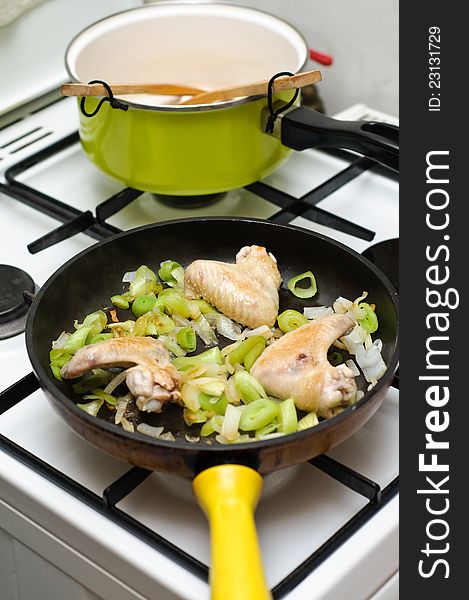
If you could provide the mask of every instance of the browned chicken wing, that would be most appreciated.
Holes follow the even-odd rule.
[[[297,407],[303,410],[316,412],[319,416],[330,417],[340,408],[351,404],[355,401],[357,388],[352,371],[344,364],[334,367],[328,361],[327,352],[331,344],[354,326],[352,319],[345,315],[333,314],[304,325],[286,334],[267,348],[253,365],[251,373],[263,386],[267,393],[282,399],[293,398]]]
[[[80,348],[61,370],[62,378],[73,379],[79,377],[94,368],[119,366],[124,367],[132,367],[127,370],[126,382],[129,389],[136,399],[137,406],[141,411],[160,412],[163,404],[167,402],[177,402],[181,400],[179,374],[171,362],[168,352],[160,342],[152,338],[146,337],[120,337]]]
[[[253,328],[263,325],[273,326],[278,315],[279,301],[278,291],[281,281],[275,258],[261,246],[243,247],[236,256],[236,264],[207,260],[196,260],[189,265],[185,272],[185,295],[191,299],[202,298],[209,302],[226,315],[238,323]]]

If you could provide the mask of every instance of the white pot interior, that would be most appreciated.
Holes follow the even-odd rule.
[[[87,28],[74,39],[67,50],[66,65],[73,79],[84,82],[94,79],[101,79],[110,83],[164,83],[183,84],[209,90],[268,79],[279,71],[298,72],[307,60],[307,49],[304,39],[292,26],[268,14],[250,9],[226,4],[173,3],[158,3],[111,16]],[[126,97],[127,101],[152,106],[174,104],[178,100],[173,97],[136,95]]]

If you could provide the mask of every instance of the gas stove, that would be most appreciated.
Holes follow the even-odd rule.
[[[49,406],[32,373],[22,333],[17,333],[32,295],[61,264],[91,244],[122,230],[153,222],[184,217],[210,215],[253,216],[304,227],[333,237],[376,261],[398,285],[396,269],[398,225],[398,183],[394,176],[368,159],[348,153],[311,150],[293,154],[282,167],[266,179],[218,198],[200,199],[191,205],[126,188],[95,169],[84,156],[78,141],[75,101],[53,98],[48,106],[25,108],[0,130],[0,262],[20,269],[28,275],[29,294],[17,296],[15,330],[0,328],[0,527],[0,560],[6,571],[4,598],[14,598],[12,588],[40,590],[40,597],[138,599],[208,599],[209,536],[207,523],[191,494],[189,482],[135,468],[100,453],[67,428]],[[331,452],[303,465],[267,477],[256,518],[267,579],[274,598],[354,600],[396,598],[398,559],[398,380],[377,413],[358,433]],[[377,119],[396,124],[396,119],[357,104],[336,117],[347,119]]]

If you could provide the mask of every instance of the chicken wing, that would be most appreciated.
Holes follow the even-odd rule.
[[[315,411],[319,416],[326,417],[332,416],[339,408],[352,404],[355,400],[357,388],[352,371],[344,364],[334,367],[328,361],[327,352],[331,344],[354,326],[352,319],[345,315],[334,314],[326,316],[315,321],[301,326],[285,335],[268,347],[255,362],[250,372],[262,384],[267,393],[282,399],[293,398],[296,406],[300,409],[308,411]]]
[[[236,256],[236,264],[207,260],[196,260],[189,265],[185,272],[185,295],[191,299],[202,298],[214,305],[220,311],[238,323],[253,328],[263,325],[273,326],[278,315],[279,301],[278,289],[281,283],[281,279],[276,260],[263,246],[244,246]]]
[[[171,362],[168,352],[160,342],[152,338],[146,337],[119,337],[81,348],[75,354],[61,369],[61,376],[66,379],[73,379],[79,377],[94,368],[102,366],[111,367],[117,366],[130,367],[127,371],[126,382],[129,389],[136,399],[137,406],[140,410],[150,412],[160,412],[163,404],[167,402],[177,402],[181,400],[179,374]]]

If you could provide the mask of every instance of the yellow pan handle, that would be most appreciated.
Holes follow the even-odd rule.
[[[271,596],[265,581],[253,514],[262,488],[262,477],[251,468],[239,465],[226,464],[212,467],[200,473],[193,481],[193,489],[198,501],[208,518],[210,524],[212,561],[210,575],[212,594],[212,600],[270,600]]]

